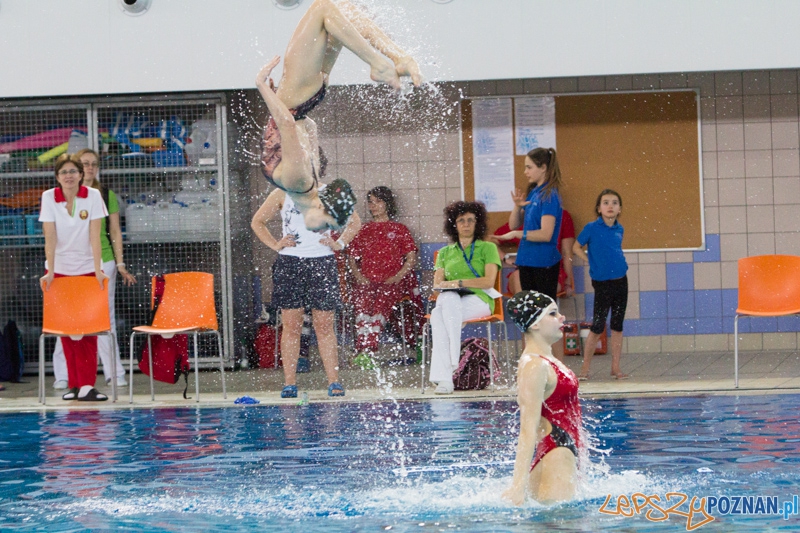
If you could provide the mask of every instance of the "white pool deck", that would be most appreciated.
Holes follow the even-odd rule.
[[[714,394],[759,394],[800,393],[800,353],[794,351],[740,352],[739,389],[734,388],[734,352],[660,353],[622,356],[622,369],[632,377],[619,381],[610,377],[610,356],[598,356],[593,360],[591,379],[580,384],[581,395],[588,397],[627,397]],[[176,407],[210,407],[231,406],[236,398],[247,396],[255,398],[262,404],[297,404],[299,399],[281,399],[279,393],[283,384],[282,369],[258,369],[226,373],[227,399],[223,398],[219,371],[200,371],[200,402],[196,401],[194,373],[189,378],[188,400],[182,397],[183,381],[175,385],[155,382],[155,401],[151,401],[148,377],[135,373],[133,404],[129,403],[129,387],[120,387],[118,402],[87,402],[65,401],[60,398],[63,392],[52,389],[53,377],[47,375],[47,401],[44,407],[38,401],[36,375],[25,375],[26,384],[3,383],[7,390],[0,391],[0,412],[41,410]],[[352,368],[343,357],[339,380],[347,390],[344,398],[328,398],[327,382],[318,357],[312,354],[312,372],[298,375],[298,389],[308,393],[309,402],[362,402],[404,400],[449,400],[453,401],[515,399],[516,389],[505,377],[498,381],[496,390],[466,391],[444,396],[435,395],[430,384],[423,395],[420,385],[420,367],[416,365],[393,367],[383,366],[376,371]],[[576,371],[580,368],[581,357],[566,357],[566,364]],[[110,387],[98,386],[100,390],[110,395]]]

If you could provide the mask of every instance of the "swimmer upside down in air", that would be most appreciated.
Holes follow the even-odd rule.
[[[581,445],[581,408],[578,399],[578,382],[574,373],[552,355],[551,346],[562,338],[564,320],[554,300],[545,294],[533,291],[521,291],[507,302],[507,311],[516,325],[524,332],[525,348],[519,362],[517,377],[520,431],[511,487],[503,493],[503,497],[518,506],[524,502],[527,491],[532,498],[542,503],[552,503],[573,499],[577,486],[578,456]]]
[[[290,195],[304,217],[307,228],[313,231],[329,228],[338,229],[345,225],[354,208],[356,198],[345,180],[337,179],[321,192],[317,191],[319,168],[319,148],[316,124],[306,115],[324,99],[329,75],[343,45],[370,66],[372,79],[398,90],[401,86],[400,76],[410,76],[416,87],[422,82],[417,62],[401,49],[360,10],[348,1],[315,0],[299,23],[290,41],[285,54],[283,74],[276,90],[269,76],[281,60],[277,55],[257,74],[256,85],[271,114],[264,134],[262,154],[262,169],[267,180]]]

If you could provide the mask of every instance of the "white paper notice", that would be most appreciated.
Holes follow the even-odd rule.
[[[538,147],[551,148],[556,148],[555,115],[555,98],[547,96],[543,97],[536,97],[514,98],[515,118],[516,155],[525,155],[531,150]]]
[[[511,211],[513,204],[510,193],[514,188],[514,180],[512,100],[504,97],[504,99],[473,99],[472,108],[473,142],[475,199],[484,203],[488,212]]]

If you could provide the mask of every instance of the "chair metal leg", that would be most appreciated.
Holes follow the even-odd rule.
[[[193,335],[194,345],[195,380],[196,398],[196,402],[200,402],[199,393],[199,371],[198,348],[198,332],[195,330]]]
[[[223,398],[227,400],[226,386],[224,365],[223,358],[222,343],[221,334],[217,331],[213,331],[217,338],[218,347],[220,359],[221,381],[222,382]]]
[[[129,362],[130,369],[129,382],[129,403],[132,404],[133,402],[133,386],[134,364],[134,337],[136,333],[135,331],[131,333],[129,345],[129,352],[130,357]]]
[[[736,313],[734,321],[734,343],[735,347],[734,354],[735,376],[735,388],[739,388],[738,363],[738,325],[739,315]]]
[[[503,348],[505,356],[506,368],[508,369],[506,372],[507,381],[510,385],[509,375],[511,366],[509,353],[508,342],[508,333],[507,326],[504,321],[499,323],[500,330],[503,335]]]
[[[491,391],[495,391],[494,374],[493,369],[494,369],[492,353],[492,340],[491,323],[487,321],[487,341],[489,353],[489,371]]]
[[[111,341],[112,363],[112,374],[111,378],[112,382],[112,403],[116,402],[118,398],[117,391],[117,379],[116,364],[117,360],[116,347],[116,337],[113,332],[109,331],[109,332],[103,335],[109,335]]]
[[[146,333],[147,337],[148,349],[149,357],[148,355],[150,385],[151,397],[151,401],[154,401],[154,391],[153,368],[153,352],[151,338],[152,336],[148,333]]]
[[[423,325],[422,332],[422,358],[420,366],[421,368],[421,393],[425,395],[426,385],[425,373],[426,369],[426,363],[429,353],[429,338],[431,334],[429,334],[430,328],[430,322],[426,321]]]
[[[42,405],[46,405],[46,391],[45,387],[44,362],[44,344],[45,334],[41,334],[39,340],[39,374],[38,378],[39,390],[39,401]]]

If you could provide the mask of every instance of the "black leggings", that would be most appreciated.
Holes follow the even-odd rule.
[[[518,267],[520,279],[520,283],[522,290],[533,290],[547,295],[557,302],[557,294],[559,271],[560,273],[560,261],[550,267],[536,267],[520,266]]]
[[[592,280],[592,285],[595,291],[593,319],[591,331],[597,334],[601,334],[605,329],[606,319],[610,309],[611,313],[611,318],[610,327],[612,331],[622,332],[624,319],[627,305],[628,291],[628,286],[627,275],[617,279],[604,281],[598,281]]]

